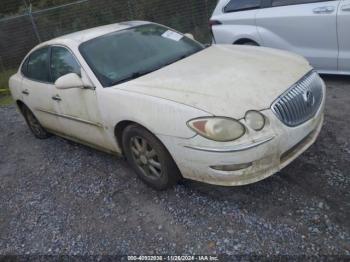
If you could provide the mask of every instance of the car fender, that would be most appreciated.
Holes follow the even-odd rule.
[[[248,39],[255,42],[261,46],[262,42],[259,35],[255,25],[231,25],[227,24],[229,25],[224,25],[214,26],[213,28],[213,32],[215,40],[217,44],[233,44],[241,39]]]
[[[12,75],[9,79],[9,89],[11,93],[12,97],[14,101],[20,100],[23,101],[22,86],[22,77],[18,71],[16,74]]]
[[[176,102],[165,99],[139,93],[132,91],[123,90],[122,88],[106,88],[97,90],[97,93],[102,120],[107,131],[108,139],[116,143],[117,151],[121,151],[117,143],[114,131],[116,126],[123,121],[128,121],[136,123],[146,128],[156,136],[171,136],[186,139],[194,137],[197,134],[191,130],[187,125],[188,121],[194,118],[207,116],[211,116],[211,114],[196,108]]]
[[[260,37],[261,36],[262,42],[261,40],[262,45],[265,45],[269,47],[274,48],[285,50],[287,50],[291,52],[297,52],[298,50],[292,45],[287,41],[281,37],[277,34],[266,28],[261,26],[257,26],[257,30]],[[268,40],[268,42],[265,41]]]

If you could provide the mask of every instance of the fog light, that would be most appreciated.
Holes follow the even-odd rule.
[[[240,164],[224,165],[220,165],[212,166],[209,168],[215,169],[213,170],[224,171],[236,171],[248,168],[248,167],[252,166],[252,163],[242,163],[244,164]]]
[[[251,110],[246,113],[245,118],[247,125],[249,126],[256,131],[259,131],[263,129],[265,125],[266,120],[263,114],[257,111]]]

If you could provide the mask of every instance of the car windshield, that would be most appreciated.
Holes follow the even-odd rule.
[[[88,41],[80,45],[79,50],[103,86],[106,87],[112,86],[126,81],[131,80],[146,74],[152,72],[202,50],[204,48],[201,44],[174,31],[166,27],[154,24],[147,24],[120,31],[114,32]]]

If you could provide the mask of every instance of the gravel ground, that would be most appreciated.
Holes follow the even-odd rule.
[[[210,254],[315,255],[350,255],[350,89],[350,78],[326,76],[328,90],[325,124],[318,141],[298,159],[279,173],[261,182],[243,187],[227,188],[186,181],[172,189],[164,192],[155,192],[137,179],[135,174],[122,159],[55,137],[43,141],[34,139],[14,106],[0,107],[0,149],[0,254],[76,254],[80,255],[121,254]]]

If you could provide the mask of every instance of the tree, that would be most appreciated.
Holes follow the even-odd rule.
[[[16,14],[20,8],[24,6],[24,4],[23,0],[1,0],[0,3],[0,15],[4,16],[13,15],[11,14]]]

